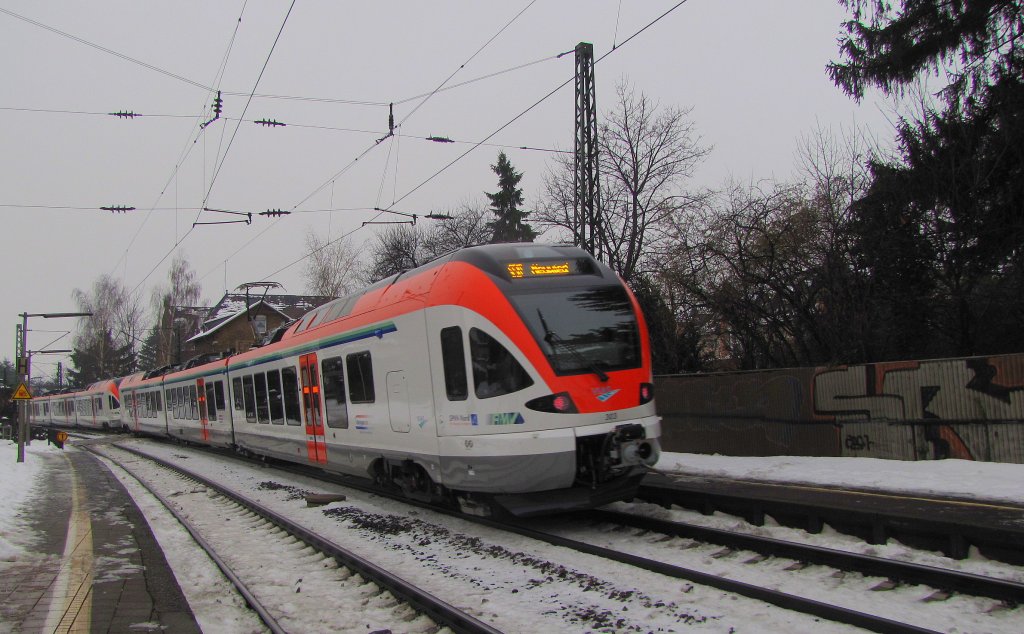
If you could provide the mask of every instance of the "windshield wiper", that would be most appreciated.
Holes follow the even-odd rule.
[[[575,347],[574,345],[564,340],[558,335],[550,329],[539,307],[537,310],[540,321],[545,334],[544,339],[554,350],[556,345],[560,345],[567,350],[574,359],[593,373],[603,382],[607,382],[609,379],[608,375],[603,371],[593,362],[584,357]]]

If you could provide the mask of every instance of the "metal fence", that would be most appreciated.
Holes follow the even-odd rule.
[[[1024,463],[1024,354],[729,373],[656,376],[659,415],[663,417],[663,447],[667,451],[753,456],[786,455],[823,456],[852,456],[915,460],[953,458],[1002,462]]]

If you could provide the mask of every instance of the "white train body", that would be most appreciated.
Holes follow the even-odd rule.
[[[469,248],[317,308],[292,325],[276,341],[229,358],[157,376],[138,374],[120,380],[125,425],[129,430],[317,466],[329,471],[371,478],[420,499],[456,498],[467,508],[486,495],[517,515],[585,507],[631,496],[646,466],[658,460],[660,427],[653,401],[649,343],[645,325],[635,300],[617,276],[578,248],[520,244]]]

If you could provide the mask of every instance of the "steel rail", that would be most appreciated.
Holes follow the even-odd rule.
[[[158,492],[145,481],[112,458],[97,451],[88,445],[78,445],[95,455],[110,460],[116,464],[133,478],[165,507],[171,514],[184,528],[234,586],[250,608],[254,610],[269,630],[275,634],[287,634],[287,630],[284,629],[262,604],[202,535],[192,522],[180,513],[167,498]],[[122,450],[131,451],[122,447],[117,448]]]
[[[431,618],[439,624],[444,625],[461,634],[502,634],[498,630],[354,553],[244,496],[187,469],[163,459],[129,447],[116,446],[121,450],[131,453],[195,480],[244,507],[345,566],[385,588],[397,597]]]
[[[1017,603],[1024,603],[1024,584],[1012,581],[908,562],[889,560],[874,556],[759,536],[606,510],[593,510],[583,514],[588,520],[623,525],[679,537],[689,538],[733,548],[749,550],[765,555],[789,558],[808,563],[823,565],[873,576],[881,576],[910,583],[921,584],[941,589]]]
[[[289,465],[282,468],[298,475],[314,477],[344,486],[379,495],[413,506],[429,510],[500,530],[513,532],[519,535],[654,572],[704,585],[835,622],[848,624],[883,634],[938,634],[933,630],[863,612],[722,577],[594,545],[530,528],[520,521],[503,521],[467,514],[409,499],[401,495],[343,476],[333,476],[322,471],[314,473],[299,465]]]

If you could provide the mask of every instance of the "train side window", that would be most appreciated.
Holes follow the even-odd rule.
[[[197,390],[195,385],[188,385],[189,418],[191,420],[199,420],[199,413],[197,399]]]
[[[347,355],[346,361],[349,383],[349,389],[350,403],[375,403],[375,393],[373,379],[371,353],[367,351]]]
[[[205,391],[205,400],[207,411],[207,416],[209,420],[216,420],[217,416],[217,409],[215,399],[214,383],[206,383],[204,387]]]
[[[298,386],[298,378],[297,373],[293,367],[286,367],[281,370],[287,424],[296,426],[301,425],[299,393]]]
[[[259,372],[254,375],[254,388],[257,419],[259,423],[265,424],[270,422],[267,388],[267,382],[265,373]]]
[[[225,404],[225,400],[224,385],[223,381],[219,380],[214,382],[215,401],[217,410],[222,411],[226,409]]]
[[[239,376],[232,379],[232,386],[234,409],[238,411],[244,410],[243,397],[243,387],[242,380]]]
[[[102,397],[96,397],[93,399],[94,407],[94,412],[103,412],[103,401]]]
[[[471,328],[469,333],[471,358],[472,357],[475,392],[476,398],[490,398],[519,391],[532,385],[533,381],[508,350],[490,335],[476,328]]]
[[[247,375],[243,377],[243,396],[245,413],[247,422],[252,423],[257,423],[256,409],[253,385],[253,379],[252,375]]]
[[[177,406],[176,407],[176,417],[183,420],[188,418],[188,414],[187,405],[185,399],[185,390],[183,386],[175,388]]]
[[[158,391],[153,393],[154,399],[154,412],[159,412],[163,410],[163,405],[161,401],[161,393]],[[154,413],[154,417],[156,414]]]
[[[280,374],[278,370],[273,370],[266,373],[269,404],[269,413],[270,419],[273,424],[284,424],[284,417],[283,396],[281,386]]]
[[[332,358],[324,359],[321,363],[323,382],[323,393],[326,421],[328,427],[348,429],[348,416],[346,404],[344,375],[342,359],[338,357]]]
[[[467,400],[468,394],[468,386],[464,346],[461,328],[456,326],[442,329],[440,333],[445,386],[448,400],[453,401]]]

